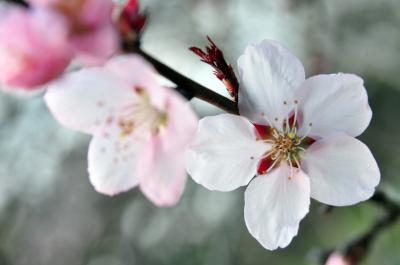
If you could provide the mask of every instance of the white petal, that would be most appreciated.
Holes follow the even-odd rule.
[[[294,92],[301,84],[305,79],[305,74],[303,66],[297,58],[285,48],[277,43],[269,40],[265,40],[260,43],[255,45],[249,45],[246,49],[244,54],[239,58],[238,62],[240,79],[239,100],[239,107],[240,113],[256,123],[267,125],[272,123],[275,128],[281,128],[282,122],[290,110],[288,106],[293,103]],[[274,121],[276,117],[279,121]],[[287,104],[283,104],[286,100]]]
[[[50,85],[45,97],[46,102],[49,108],[57,120],[62,124],[67,127],[87,133],[93,134],[97,128],[105,123],[108,118],[113,116],[117,108],[121,108],[125,105],[136,101],[136,96],[131,87],[121,83],[119,79],[116,78],[103,69],[99,68],[88,68],[76,72],[70,73],[60,80]]]
[[[168,139],[163,139],[159,136],[155,136],[150,140],[141,156],[138,167],[138,173],[140,180],[140,187],[143,192],[152,202],[158,206],[170,206],[174,205],[179,201],[184,189],[187,177],[185,168],[184,153],[184,147],[181,145],[172,149],[166,144]]]
[[[229,114],[224,114],[216,116],[203,118],[199,123],[197,135],[194,141],[189,148],[186,159],[186,166],[189,173],[194,180],[200,184],[211,190],[230,191],[247,184],[255,176],[259,159],[270,147],[266,144],[260,141],[256,141],[256,133],[254,127],[246,118]]]
[[[319,140],[308,148],[301,165],[303,170],[309,175],[311,184],[311,197],[321,202],[331,205],[338,206],[351,205],[366,200],[372,196],[376,187],[380,180],[380,174],[378,166],[373,156],[367,146],[358,140],[343,133],[339,133],[329,137]]]
[[[272,250],[288,246],[293,237],[297,235],[300,221],[305,217],[309,210],[310,198],[310,187],[309,178],[300,170],[294,170],[294,175],[290,180],[291,169],[285,164],[283,164],[269,173],[269,174],[256,177],[249,185],[245,193],[245,207],[244,211],[246,224],[251,234],[267,249]]]
[[[95,136],[92,140],[89,148],[88,159],[88,169],[91,183],[98,192],[111,196],[128,190],[138,185],[138,178],[136,175],[136,163],[138,152],[138,145],[126,140],[111,139],[99,136]]]
[[[368,97],[361,78],[352,74],[332,74],[328,75],[320,75],[312,77],[306,80],[297,92],[296,98],[299,102],[303,118],[303,124],[301,133],[305,133],[308,128],[308,124],[312,123],[311,131],[309,132],[309,136],[318,138],[326,136],[336,131],[343,132],[355,137],[361,134],[368,126],[372,116],[372,113],[368,103]]]

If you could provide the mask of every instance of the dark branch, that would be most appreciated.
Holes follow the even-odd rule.
[[[376,192],[375,194],[369,201],[373,202],[381,206],[386,210],[386,214],[375,222],[370,229],[355,239],[346,244],[344,247],[340,248],[343,255],[348,260],[354,265],[358,264],[363,260],[375,239],[383,230],[391,225],[397,221],[400,217],[400,206],[396,203],[388,198],[386,195],[381,192]],[[332,253],[336,250],[325,251],[321,260],[322,264],[324,264],[331,253]],[[331,207],[330,206],[329,210],[331,211],[335,208]]]
[[[152,63],[159,73],[167,78],[173,82],[178,86],[178,89],[186,91],[186,98],[196,97],[209,103],[227,112],[234,114],[238,114],[238,111],[236,103],[221,95],[203,86],[184,76],[161,62],[151,56],[145,52],[140,49],[136,51],[145,58],[151,63]]]

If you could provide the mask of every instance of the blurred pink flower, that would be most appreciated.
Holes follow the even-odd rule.
[[[71,55],[67,41],[68,33],[65,20],[52,11],[40,8],[29,9],[25,9],[10,6],[3,10],[0,20],[0,82],[4,85],[12,87],[18,87],[30,90],[34,89],[38,86],[48,82],[62,73],[69,63]]]
[[[177,203],[183,191],[186,180],[186,175],[184,163],[184,148],[193,137],[196,129],[197,119],[194,113],[181,96],[174,91],[160,86],[156,80],[156,72],[150,65],[139,56],[132,55],[119,57],[111,60],[102,67],[89,68],[68,74],[62,79],[52,84],[44,97],[48,106],[58,121],[68,127],[93,135],[88,154],[88,168],[91,182],[97,191],[108,195],[112,195],[129,190],[138,185],[146,196],[154,203],[159,206],[168,206]]]
[[[29,2],[35,5],[40,5],[52,8],[65,16],[69,22],[70,30],[70,43],[75,54],[80,61],[86,64],[97,64],[102,63],[106,60],[118,50],[119,44],[118,36],[111,17],[113,5],[112,0],[30,0]]]
[[[336,253],[331,254],[328,259],[325,265],[351,265],[351,263],[346,260],[341,254],[334,252]]]
[[[362,79],[352,74],[317,75],[306,80],[303,66],[299,60],[285,48],[275,42],[266,40],[258,44],[248,46],[244,54],[238,59],[240,80],[239,99],[239,111],[242,116],[227,114],[203,118],[199,123],[198,133],[187,154],[187,170],[194,180],[212,190],[229,191],[248,184],[245,194],[245,222],[251,234],[266,248],[272,250],[288,246],[293,237],[297,235],[300,222],[309,211],[310,197],[327,204],[337,206],[351,205],[370,198],[373,194],[380,180],[380,173],[377,163],[367,146],[355,138],[368,127],[372,114]]]
[[[85,64],[98,64],[103,62],[117,51],[119,43],[117,33],[111,21],[111,14],[113,5],[111,0],[74,0],[70,1],[58,0],[31,0],[32,8],[26,9],[20,7],[8,6],[1,12],[0,23],[0,82],[9,89],[19,88],[27,90],[34,90],[61,75],[73,57]]]

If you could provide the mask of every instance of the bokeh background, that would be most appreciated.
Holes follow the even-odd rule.
[[[352,207],[335,208],[333,213],[322,215],[319,210],[321,206],[313,200],[310,213],[301,223],[299,234],[288,248],[272,252],[265,250],[248,234],[243,217],[243,189],[227,193],[209,191],[189,180],[183,198],[177,206],[165,209],[155,208],[137,189],[112,198],[97,194],[89,183],[86,171],[86,156],[89,137],[62,127],[52,118],[40,96],[26,98],[0,93],[0,265],[7,265],[190,265],[274,264],[293,265],[312,264],[319,250],[340,246],[365,231],[384,211],[368,201]],[[400,203],[400,1],[396,0],[278,0],[274,1],[246,0],[142,0],[141,4],[151,15],[143,40],[144,49],[183,74],[225,95],[224,87],[211,73],[211,69],[187,50],[191,45],[205,46],[205,35],[209,34],[224,51],[228,60],[234,65],[248,43],[254,43],[266,38],[278,40],[294,52],[304,63],[308,75],[331,72],[353,72],[365,79],[374,115],[371,125],[360,138],[370,146],[379,163],[382,174],[381,191]],[[400,223],[386,228],[377,238],[363,263],[365,265],[400,265]],[[220,110],[194,99],[192,103],[200,116],[217,114]]]

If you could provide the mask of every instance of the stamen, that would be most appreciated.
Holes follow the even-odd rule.
[[[309,126],[306,132],[302,138],[300,138],[301,141],[305,139],[305,138],[309,136],[308,135],[310,132],[312,127],[312,123],[310,121]]]
[[[279,134],[276,129],[273,128],[272,131],[272,135],[275,139],[279,137]]]
[[[285,120],[285,133],[289,133],[290,129],[289,120],[290,116],[289,118],[289,112]]]
[[[259,160],[261,160],[267,158],[271,155],[273,154],[274,150],[270,150],[272,151],[268,152],[260,157]]]
[[[148,98],[144,95],[140,101],[133,104],[128,105],[124,106],[123,110],[119,117],[120,121],[121,135],[123,137],[127,135],[132,133],[133,130],[140,132],[144,134],[153,133],[157,131],[160,127],[164,125],[166,117],[166,114],[160,111],[156,107],[152,106]]]
[[[267,115],[266,116],[264,112],[260,112],[262,113],[260,114],[262,118],[264,118],[271,127],[273,126],[272,122],[270,120]]]
[[[297,155],[293,155],[293,158],[295,162],[298,169],[300,169],[300,164],[296,156]]]
[[[276,143],[274,141],[270,139],[265,139],[267,140],[263,140],[263,142],[272,144]]]
[[[294,106],[290,105],[292,109],[290,113],[289,111],[286,118],[282,117],[282,119],[275,117],[273,121],[277,122],[281,121],[279,127],[271,126],[269,137],[266,139],[259,139],[264,142],[272,145],[271,149],[261,156],[260,160],[268,159],[268,165],[265,165],[262,170],[263,174],[269,173],[277,165],[282,162],[287,164],[290,168],[290,174],[288,177],[290,181],[295,176],[296,172],[300,170],[300,163],[306,150],[302,145],[302,141],[307,138],[312,128],[312,123],[308,123],[308,128],[301,128],[305,133],[301,138],[298,134],[300,130],[298,126],[299,112],[299,104],[298,100],[293,100]],[[283,105],[287,106],[289,102],[287,101],[283,101]],[[264,169],[268,166],[268,169]]]
[[[298,101],[296,99],[294,102],[295,106],[294,111],[294,117],[292,127],[293,129],[297,128],[295,126],[297,122],[298,105]]]
[[[290,160],[291,154],[289,154],[287,160],[288,160],[291,172],[289,178],[290,181],[294,175],[293,166],[291,159]]]
[[[302,151],[306,151],[306,149],[300,146],[296,147]]]

